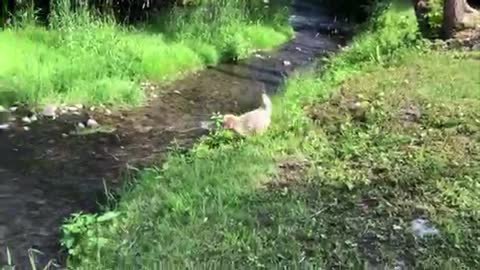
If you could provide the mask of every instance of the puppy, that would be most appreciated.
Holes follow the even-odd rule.
[[[270,100],[267,94],[263,93],[262,98],[263,103],[261,107],[260,107],[255,110],[251,111],[239,116],[228,114],[224,115],[223,122],[223,127],[234,131],[243,136],[247,136],[259,134],[263,133],[267,129],[270,124],[271,120],[271,115],[272,105]]]

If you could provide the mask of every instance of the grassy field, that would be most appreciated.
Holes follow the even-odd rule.
[[[479,265],[478,240],[480,236],[479,195],[480,151],[478,143],[480,136],[480,75],[480,53],[430,51],[416,37],[416,25],[411,9],[393,1],[393,5],[373,18],[364,34],[357,36],[349,47],[330,60],[323,72],[314,69],[289,79],[284,94],[274,99],[273,127],[263,136],[241,140],[224,131],[204,138],[190,151],[175,150],[161,167],[145,170],[138,177],[135,185],[123,193],[120,201],[103,215],[77,215],[63,227],[64,245],[70,248],[70,265],[76,269],[153,269],[164,264],[228,267],[316,266],[326,268],[361,269],[367,265],[399,266],[403,264],[419,269],[474,269]],[[431,221],[440,232],[436,237],[416,238],[410,229],[410,222],[420,216]]]
[[[187,72],[218,62],[226,57],[244,57],[253,50],[271,48],[287,40],[291,34],[285,10],[249,9],[245,6],[246,0],[220,1],[212,6],[200,6],[187,10],[176,8],[169,14],[157,18],[154,23],[135,28],[117,25],[112,19],[95,17],[86,9],[79,9],[74,13],[70,11],[68,5],[60,4],[51,18],[49,31],[26,20],[17,25],[0,31],[0,104],[6,105],[16,101],[25,102],[34,105],[48,103],[68,103],[137,105],[142,102],[144,95],[137,83],[141,80],[165,81]],[[68,1],[57,1],[63,3]]]

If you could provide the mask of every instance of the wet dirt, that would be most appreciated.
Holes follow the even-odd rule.
[[[270,53],[260,53],[236,64],[222,64],[188,76],[169,85],[158,87],[158,97],[152,100],[144,107],[126,111],[117,111],[109,115],[92,112],[92,116],[103,126],[115,127],[113,132],[71,135],[82,116],[64,114],[55,120],[42,119],[30,125],[30,130],[16,129],[0,131],[0,266],[6,262],[6,247],[8,246],[17,269],[29,269],[28,249],[35,248],[45,253],[37,257],[38,265],[44,265],[52,258],[63,264],[66,253],[59,245],[60,234],[59,229],[65,218],[78,211],[90,212],[98,210],[98,202],[103,200],[105,188],[114,189],[121,185],[121,173],[129,166],[144,166],[160,160],[173,140],[184,146],[189,146],[199,137],[209,132],[201,127],[202,121],[208,121],[211,114],[215,112],[241,113],[252,109],[260,104],[260,93],[264,90],[273,95],[288,74],[297,69],[308,65],[318,56],[336,50],[344,41],[341,36],[329,34],[338,24],[317,6],[304,2],[293,4],[291,20],[296,32],[292,40]]]

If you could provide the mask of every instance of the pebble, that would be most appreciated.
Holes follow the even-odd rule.
[[[89,120],[88,118],[86,125],[91,128],[99,126],[98,122],[95,120],[91,118]]]
[[[302,51],[303,50],[299,47],[294,48],[298,51]]]
[[[290,66],[291,64],[291,62],[287,60],[284,60],[283,63],[284,66]]]
[[[158,95],[156,94],[152,94],[151,97],[154,98],[158,98]]]
[[[110,111],[112,110],[106,109],[105,110],[105,114],[110,115],[111,115],[112,112]]]
[[[52,105],[46,105],[42,112],[43,116],[54,118],[56,115],[55,110],[56,112],[56,107]]]
[[[30,121],[33,122],[38,120],[37,116],[34,114],[30,117]]]
[[[138,132],[142,133],[146,133],[150,132],[153,128],[152,126],[139,126],[141,125],[135,127],[135,128]]]
[[[13,112],[14,112],[19,108],[14,106],[12,107],[10,107],[10,111]],[[1,111],[1,110],[0,109],[0,111]]]
[[[68,137],[68,134],[64,133],[62,133],[62,137],[64,138]]]
[[[75,104],[74,106],[78,109],[82,109],[83,107],[83,105],[81,104]]]
[[[84,124],[80,122],[80,123],[77,124],[77,127],[81,129],[84,129],[85,127],[85,125]]]
[[[95,107],[93,106],[89,108],[90,111],[94,111],[95,109]]]
[[[22,118],[22,122],[27,123],[28,124],[32,122],[30,118],[27,116],[26,116]]]
[[[9,124],[7,123],[5,124],[0,124],[0,130],[4,130],[9,128]]]
[[[181,95],[181,92],[178,90],[174,90],[173,93],[180,95]]]
[[[67,110],[71,112],[79,111],[78,110],[78,108],[76,107],[67,107]]]
[[[29,128],[31,127],[25,126],[23,127],[24,131],[28,131],[31,129]]]

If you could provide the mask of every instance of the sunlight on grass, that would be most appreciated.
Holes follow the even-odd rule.
[[[35,105],[49,102],[60,103],[84,103],[88,104],[103,103],[110,105],[139,105],[145,97],[137,82],[146,79],[163,82],[208,65],[216,64],[226,55],[245,57],[254,50],[271,48],[289,39],[288,31],[278,32],[267,19],[253,21],[251,15],[242,13],[247,11],[241,1],[226,2],[218,7],[221,12],[209,20],[210,8],[202,5],[193,9],[195,16],[190,16],[189,12],[179,8],[174,13],[184,20],[169,16],[160,18],[168,21],[168,27],[164,27],[155,32],[149,31],[144,27],[133,29],[118,25],[110,19],[93,17],[87,9],[80,9],[74,14],[64,2],[59,2],[57,14],[53,14],[50,30],[30,24],[14,27],[0,31],[0,58],[2,62],[0,69],[0,100],[3,105],[16,101],[25,102]],[[278,19],[279,25],[285,25],[286,17]],[[291,28],[284,26],[283,30]]]

